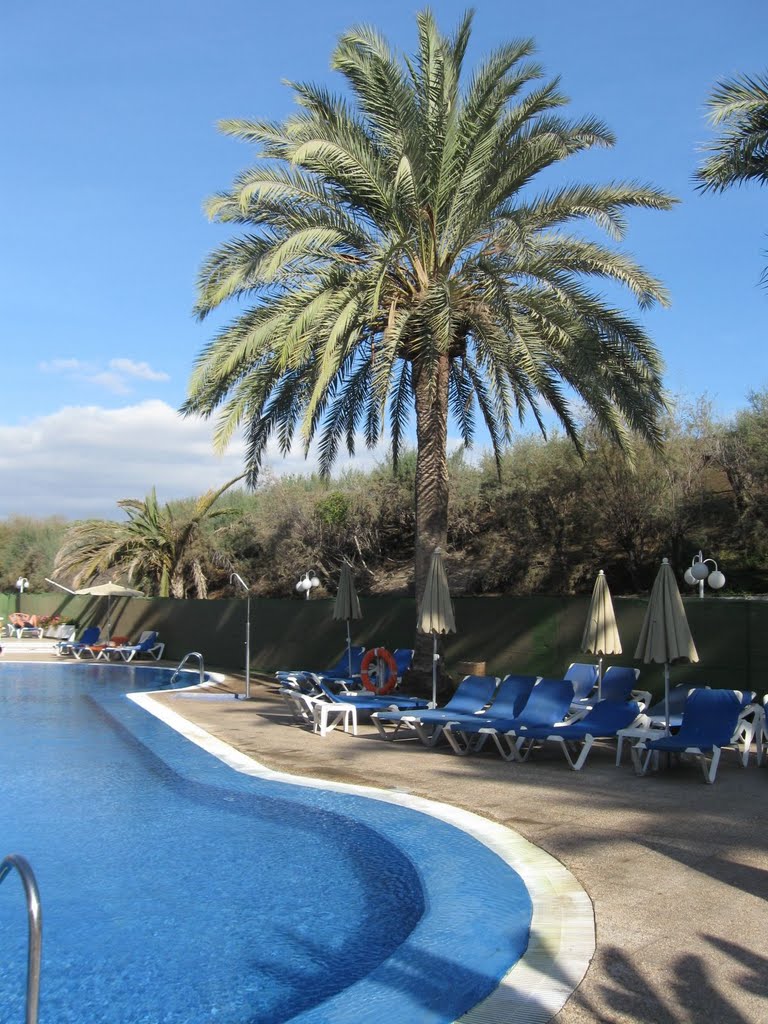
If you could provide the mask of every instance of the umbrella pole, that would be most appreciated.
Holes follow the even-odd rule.
[[[347,641],[348,663],[348,668],[350,680],[352,677],[352,666],[351,643],[351,639],[350,620],[348,619],[346,620],[347,632]]]
[[[602,656],[599,656],[598,663],[598,701],[602,699],[601,693],[602,679],[602,663],[603,661]]]
[[[433,632],[433,654],[432,677],[432,699],[433,707],[437,707],[437,634]]]
[[[669,715],[669,662],[665,662],[664,678],[665,694],[665,735],[669,736],[670,732]]]

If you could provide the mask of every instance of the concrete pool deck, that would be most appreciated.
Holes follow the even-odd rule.
[[[684,766],[639,779],[627,764],[619,770],[613,766],[615,746],[595,747],[585,770],[571,773],[558,750],[542,750],[525,765],[506,764],[491,753],[458,759],[445,746],[430,750],[415,741],[382,742],[373,727],[362,723],[358,738],[334,730],[324,739],[294,725],[275,689],[252,678],[251,701],[218,699],[188,690],[154,696],[186,719],[270,768],[321,779],[400,790],[467,809],[506,825],[561,861],[585,888],[594,903],[598,949],[583,982],[553,1021],[557,1024],[625,1024],[758,1024],[768,1021],[768,815],[766,811],[768,767],[740,769],[733,754],[724,753],[715,786],[705,786],[698,766]],[[229,676],[231,688],[242,690],[242,682]],[[52,660],[31,654],[23,660]]]

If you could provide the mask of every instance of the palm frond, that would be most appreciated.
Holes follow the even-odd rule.
[[[768,76],[743,76],[719,81],[709,101],[709,117],[712,124],[721,129],[719,137],[704,149],[710,154],[696,174],[697,185],[703,191],[721,191],[728,187],[755,179],[763,184],[768,183]]]

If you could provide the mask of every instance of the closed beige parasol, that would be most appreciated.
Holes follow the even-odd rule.
[[[433,683],[432,706],[437,705],[437,634],[456,633],[454,612],[450,596],[449,586],[440,548],[436,548],[432,555],[417,620],[417,628],[420,633],[433,633],[433,668],[432,673]]]
[[[347,628],[347,639],[348,667],[350,678],[353,673],[351,646],[351,638],[350,621],[363,618],[351,569],[348,563],[344,562],[342,566],[336,598],[334,603],[333,618],[337,620],[345,620]]]
[[[674,574],[667,558],[664,558],[654,583],[635,652],[635,658],[647,663],[663,663],[665,667],[665,711],[668,733],[669,709],[669,666],[677,662],[698,662],[699,658],[690,631],[682,600]]]
[[[598,699],[601,699],[602,669],[603,656],[623,653],[611,597],[604,571],[600,570],[595,582],[581,643],[581,652],[598,655]]]

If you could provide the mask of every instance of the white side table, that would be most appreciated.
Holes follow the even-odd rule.
[[[636,727],[629,727],[622,729],[617,732],[617,745],[616,766],[620,766],[623,743],[623,739],[659,739],[665,735],[665,727],[655,724]]]
[[[357,709],[353,704],[344,702],[333,703],[329,702],[318,701],[313,704],[314,724],[314,730],[324,737],[339,724],[343,724],[344,732],[348,732],[351,723],[353,735],[357,736]]]

